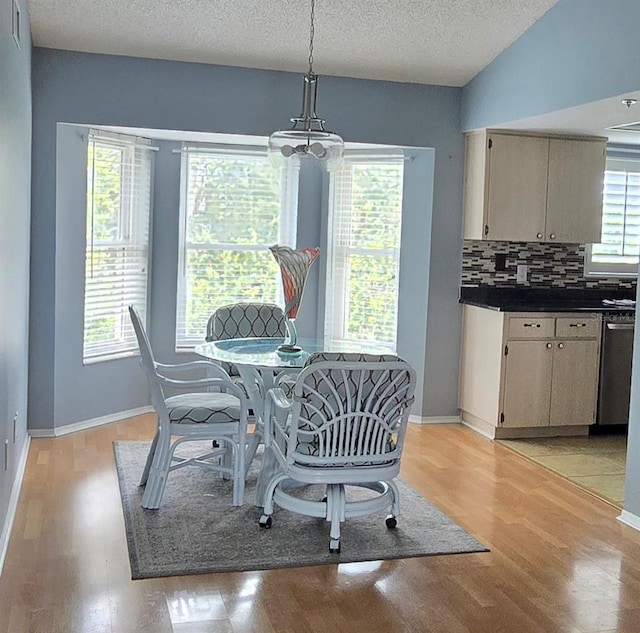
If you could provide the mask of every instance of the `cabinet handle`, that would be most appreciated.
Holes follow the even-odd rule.
[[[524,322],[523,327],[534,327],[539,328],[541,327],[540,323],[525,323]]]
[[[552,344],[551,343],[547,343],[546,346],[547,349],[551,349],[552,348]]]
[[[555,239],[556,237],[557,236],[553,233],[550,234],[550,239]]]
[[[607,323],[606,327],[610,330],[634,330],[634,323]]]
[[[540,231],[539,234],[538,232],[536,236],[538,240],[543,238],[543,235]]]
[[[586,327],[586,323],[571,323],[570,322],[569,327],[573,327],[578,328]]]
[[[564,348],[564,344],[563,343],[559,343],[558,346],[559,349],[563,349]]]

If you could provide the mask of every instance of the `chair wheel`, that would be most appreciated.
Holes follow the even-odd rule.
[[[271,516],[267,516],[263,515],[259,520],[259,524],[261,528],[268,529],[272,528],[272,520]]]
[[[332,539],[330,542],[330,547],[329,549],[330,553],[335,554],[339,554],[341,550],[340,543],[340,541],[336,539]]]
[[[391,515],[390,515],[385,519],[386,527],[389,529],[395,529],[397,525],[397,521],[395,517]]]

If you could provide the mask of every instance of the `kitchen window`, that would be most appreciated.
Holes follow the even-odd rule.
[[[631,159],[607,158],[603,195],[602,240],[599,244],[587,245],[585,257],[585,274],[601,276],[636,276],[638,271],[640,236],[640,160]]]
[[[282,304],[280,271],[268,247],[275,244],[295,246],[298,181],[298,169],[291,161],[279,170],[270,165],[265,149],[242,146],[203,145],[189,146],[185,144],[182,149],[180,223],[176,350],[190,349],[204,340],[208,318],[219,306],[239,302],[268,302]]]

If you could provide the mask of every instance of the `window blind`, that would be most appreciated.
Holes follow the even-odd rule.
[[[602,243],[592,245],[588,252],[587,273],[596,274],[637,274],[640,240],[640,160],[614,160],[608,159],[605,173],[603,194]]]
[[[108,359],[137,352],[137,343],[127,310],[128,304],[134,304],[146,323],[149,258],[149,226],[151,205],[152,152],[147,140],[123,135],[112,135],[91,131],[88,141],[87,172],[87,229],[86,234],[83,359],[85,363]]]
[[[280,271],[268,247],[275,244],[295,245],[297,199],[297,169],[292,163],[279,170],[275,169],[268,160],[265,148],[198,146],[185,146],[182,152],[182,168],[181,219],[176,342],[176,349],[188,349],[204,340],[207,321],[217,307],[235,302],[274,302],[282,305]]]
[[[325,310],[325,334],[332,338],[359,341],[369,340],[387,344],[395,350],[396,341],[398,298],[398,282],[403,193],[404,157],[401,152],[370,154],[347,154],[340,169],[331,175],[329,213],[328,258]]]

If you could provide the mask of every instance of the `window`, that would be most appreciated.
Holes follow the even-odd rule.
[[[244,148],[240,146],[183,146],[182,161],[181,225],[176,344],[177,349],[188,349],[204,340],[207,321],[216,308],[226,304],[241,302],[274,302],[282,304],[279,269],[269,249],[271,245],[282,244],[294,247],[295,242],[297,199],[297,169],[290,163],[279,171],[271,165],[264,148]]]
[[[637,274],[640,239],[640,160],[613,159],[608,158],[604,181],[602,229],[602,243],[587,246],[585,270],[585,274],[619,276]]]
[[[398,297],[398,282],[403,192],[404,159],[402,152],[385,154],[347,154],[341,168],[332,175],[330,188],[327,280],[326,287],[325,334],[333,338],[357,341],[370,340],[388,344],[395,350],[396,340]]]
[[[127,308],[132,302],[146,321],[148,271],[149,267],[149,226],[151,203],[151,183],[152,167],[150,146],[145,148],[146,140],[120,135],[93,132],[89,135],[87,169],[87,220],[85,262],[84,327],[83,361],[87,363],[137,353],[137,342],[129,320]]]

